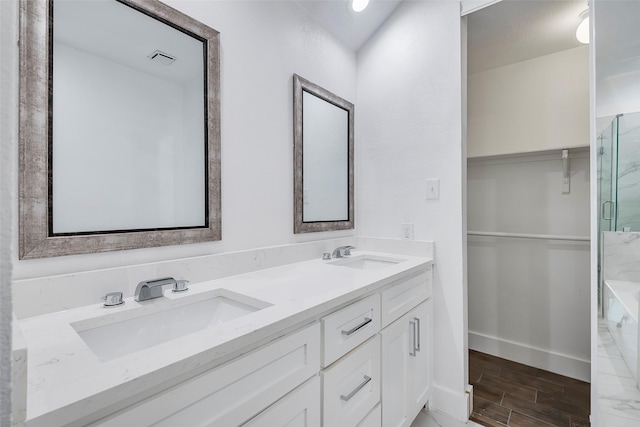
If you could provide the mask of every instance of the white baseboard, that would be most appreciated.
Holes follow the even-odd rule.
[[[429,403],[429,410],[433,409],[464,423],[468,421],[467,411],[469,406],[469,395],[465,392],[460,393],[441,387],[434,385],[432,389],[432,396]]]
[[[469,331],[468,338],[469,349],[478,351],[559,374],[580,380],[590,382],[590,361],[533,347],[523,344]]]

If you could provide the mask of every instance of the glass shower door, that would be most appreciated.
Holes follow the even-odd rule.
[[[612,231],[616,229],[615,219],[616,183],[616,174],[617,124],[618,118],[615,118],[609,126],[599,137],[598,168],[598,189],[599,211],[599,231]]]
[[[602,290],[603,282],[601,278],[602,252],[602,231],[615,231],[615,180],[617,137],[617,117],[598,138],[598,199],[599,206],[598,213],[598,235],[597,239],[598,257],[598,302],[600,315],[604,316],[603,307],[603,292]]]
[[[618,231],[625,231],[640,232],[640,113],[632,113],[617,117],[616,169],[614,173],[615,189],[615,222],[613,230]]]

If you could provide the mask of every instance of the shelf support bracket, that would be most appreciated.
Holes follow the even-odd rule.
[[[570,194],[570,170],[569,149],[563,149],[561,158],[562,160],[563,171],[562,190],[562,194]]]

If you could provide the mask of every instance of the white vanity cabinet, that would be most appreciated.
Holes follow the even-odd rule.
[[[165,427],[188,426],[238,426],[263,410],[307,380],[318,373],[320,362],[320,327],[317,323],[268,344],[246,355],[241,356],[222,366],[200,375],[91,425],[98,426],[150,426]]]
[[[430,296],[431,270],[388,290],[382,294],[383,304],[387,300],[386,312],[392,311],[398,315],[398,306],[407,307],[415,305],[416,299],[423,301],[396,320],[392,317],[387,318],[392,323],[380,332],[382,349],[382,389],[381,393],[382,415],[382,425],[386,427],[408,427],[429,399],[431,380],[431,332],[432,312]],[[383,317],[385,312],[385,306],[383,305]]]
[[[340,426],[347,427],[354,426],[361,422],[366,416],[379,402],[381,381],[380,374],[380,335],[375,336],[321,373],[323,381],[323,427],[336,427]]]
[[[389,278],[373,280],[367,291],[325,306],[309,316],[301,316],[287,325],[289,333],[281,332],[264,345],[233,349],[238,356],[214,368],[189,378],[188,369],[184,369],[182,382],[177,378],[167,379],[173,382],[163,390],[158,386],[152,389],[139,382],[137,394],[118,406],[125,408],[112,413],[105,407],[65,424],[97,426],[147,426],[166,427],[189,426],[234,427],[390,427],[409,426],[429,398],[431,381],[431,289],[432,273],[430,267],[414,269],[411,273],[403,272]],[[267,334],[263,341],[271,339]]]
[[[323,404],[323,427],[355,426],[366,418],[367,414],[380,402],[380,338],[378,334],[381,322],[380,303],[380,294],[376,293],[326,316],[321,321],[323,334],[323,365],[325,369],[321,372]]]
[[[278,401],[252,419],[242,425],[242,427],[321,427],[321,391],[320,380],[318,376],[314,377],[288,395]]]

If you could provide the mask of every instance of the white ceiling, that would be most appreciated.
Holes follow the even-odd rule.
[[[470,74],[581,46],[575,37],[575,31],[580,21],[579,14],[587,8],[587,0],[502,0],[495,4],[468,15],[468,69]],[[403,0],[371,0],[369,7],[359,14],[350,10],[350,0],[291,0],[305,11],[317,22],[348,47],[356,51],[369,39]]]
[[[355,13],[351,9],[349,0],[291,0],[303,9],[319,24],[352,50],[357,51],[373,34],[403,0],[370,0],[370,4],[363,12]]]
[[[203,42],[196,39],[159,21],[118,2],[112,1],[56,0],[54,4],[54,42],[63,43],[86,53],[180,84],[203,78]],[[156,62],[149,60],[149,56],[157,49],[178,59],[170,65],[160,65]]]
[[[579,14],[587,8],[587,0],[505,0],[468,15],[468,73],[472,74],[577,47],[583,45],[576,40],[575,32],[580,21]]]
[[[580,21],[578,14],[588,6],[586,0],[504,0],[468,15],[468,69],[471,74],[576,47],[581,45],[575,38],[575,30]],[[369,39],[399,5],[402,0],[371,0],[369,7],[362,12],[356,13],[350,10],[350,0],[290,0],[301,8],[345,45],[356,51]],[[86,16],[72,21],[83,23],[85,28],[99,27],[101,19],[94,20]],[[90,46],[95,50],[99,44],[94,40],[85,39],[86,49],[91,51]],[[127,50],[128,44],[124,36],[120,56]],[[149,52],[140,53],[144,58],[155,49],[148,48]],[[178,61],[167,69],[179,68]],[[103,17],[102,13],[89,15]],[[87,30],[88,35],[96,32]],[[71,3],[82,4],[73,0]]]

